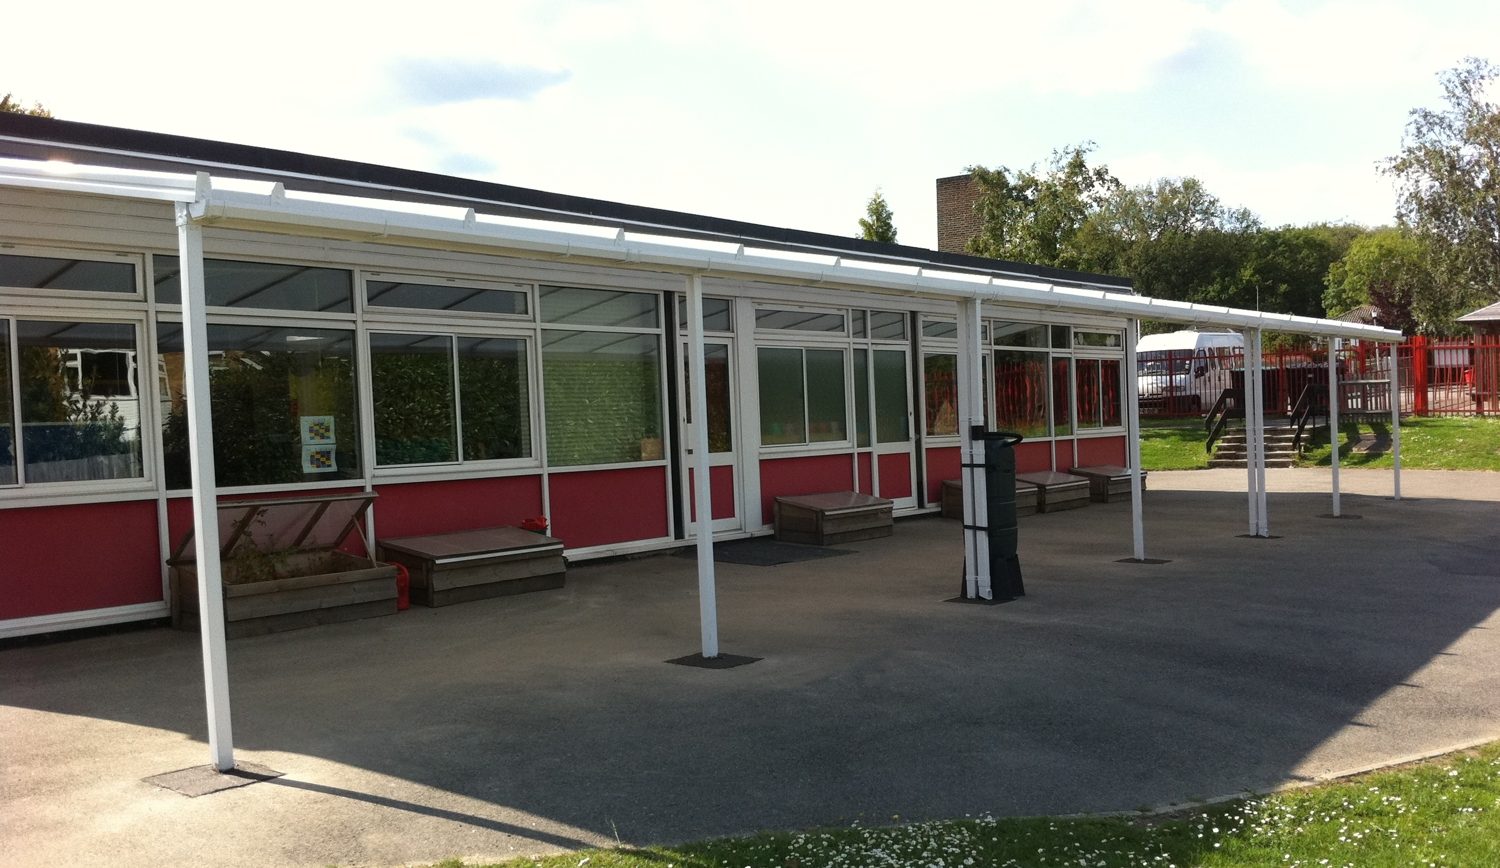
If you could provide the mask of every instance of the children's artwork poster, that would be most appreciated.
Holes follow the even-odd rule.
[[[336,464],[335,449],[334,445],[315,445],[303,444],[302,449],[302,472],[310,473],[332,472],[338,469]]]
[[[326,444],[331,445],[336,442],[335,431],[335,418],[330,415],[300,416],[300,423],[303,445],[310,445]]]
[[[302,472],[307,473],[318,473],[337,471],[336,454],[335,421],[332,415],[300,416],[300,426],[302,438]]]

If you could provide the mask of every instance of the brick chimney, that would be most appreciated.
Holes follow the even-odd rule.
[[[942,252],[964,253],[969,240],[979,233],[982,224],[973,207],[980,192],[969,173],[936,179],[937,249]]]

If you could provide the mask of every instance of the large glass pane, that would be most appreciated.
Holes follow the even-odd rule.
[[[806,407],[802,350],[790,348],[759,348],[758,353],[758,372],[760,401],[761,439],[763,446],[806,443]]]
[[[279,484],[358,478],[361,474],[355,382],[353,332],[343,330],[209,324],[208,333],[211,411],[217,483],[221,487]],[[181,324],[161,323],[158,329],[163,408],[163,441],[167,485],[173,488],[188,488],[188,451]]]
[[[31,289],[43,289],[131,294],[136,293],[136,272],[133,264],[126,261],[103,261],[0,254],[0,286]]]
[[[853,386],[856,428],[856,445],[862,448],[870,446],[870,389],[868,359],[868,350],[861,348],[855,348],[853,358]]]
[[[847,440],[847,417],[845,355],[842,350],[821,350],[807,349],[805,353],[806,361],[808,408],[808,433],[810,442],[834,442]]]
[[[136,478],[143,476],[140,437],[140,410],[137,384],[135,327],[128,324],[21,320],[16,323],[19,355],[17,374],[21,388],[20,412],[26,483],[38,483]]]
[[[369,338],[376,453],[376,464],[383,466],[457,461],[452,339],[447,336],[372,333]]]
[[[512,338],[473,338],[458,338],[458,358],[464,459],[469,461],[526,458],[532,455],[528,370],[525,341]]]
[[[348,270],[287,264],[204,259],[206,303],[211,306],[244,308],[347,313],[352,311],[352,275]],[[153,275],[156,302],[166,304],[180,304],[180,265],[176,256],[158,255],[153,258]]]
[[[1120,332],[1108,332],[1084,331],[1075,329],[1073,334],[1075,346],[1086,347],[1120,348],[1122,344],[1122,338]]]
[[[1077,422],[1080,430],[1093,429],[1102,427],[1099,371],[1101,363],[1096,359],[1078,359],[1075,363],[1076,386],[1075,395],[1077,406]]]
[[[1047,437],[1048,433],[1047,420],[1048,397],[1047,384],[1047,367],[1048,357],[1044,354],[1004,350],[994,352],[995,404],[996,430],[1018,433],[1029,438]]]
[[[950,436],[958,434],[956,354],[927,353],[924,357],[924,368],[926,431],[927,436]]]
[[[904,442],[910,440],[908,399],[906,352],[890,350],[875,350],[874,355],[874,379],[876,406],[876,435],[879,443]]]
[[[1055,436],[1067,436],[1073,432],[1071,420],[1072,404],[1071,396],[1073,379],[1072,374],[1071,359],[1064,357],[1053,357],[1052,362],[1051,382],[1053,396],[1052,405],[1053,431]]]
[[[906,315],[900,313],[883,311],[872,311],[869,316],[870,330],[870,338],[877,340],[905,340],[907,335],[906,331],[907,319]]]
[[[923,320],[923,336],[931,338],[957,338],[957,325],[955,320]]]
[[[466,286],[454,284],[432,284],[403,281],[371,280],[366,280],[366,299],[368,305],[415,309],[520,316],[528,314],[527,296],[524,287],[517,285],[512,289]]]
[[[13,401],[13,381],[11,371],[9,321],[0,319],[0,485],[12,485],[18,483],[15,449],[15,421]]]
[[[541,316],[544,322],[580,325],[657,328],[657,295],[645,293],[550,286],[542,286],[539,291]]]
[[[1118,427],[1122,425],[1122,405],[1121,382],[1122,360],[1116,359],[1101,360],[1101,389],[1100,387],[1103,427]]]
[[[619,463],[663,459],[657,336],[592,332],[546,331],[543,340],[543,370],[545,390],[548,462],[555,466]]]
[[[993,326],[994,345],[1005,347],[1020,347],[1047,348],[1049,339],[1049,330],[1047,326],[1021,323],[997,322]]]
[[[782,330],[844,333],[846,328],[846,318],[843,312],[829,312],[774,309],[757,309],[756,314],[756,328],[764,330]]]

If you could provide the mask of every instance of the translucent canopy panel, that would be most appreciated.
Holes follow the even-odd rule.
[[[226,558],[253,551],[268,554],[296,551],[325,551],[339,547],[356,526],[376,495],[367,493],[224,502],[217,506],[221,557]],[[193,531],[189,529],[174,553],[171,563],[194,560],[192,548]]]

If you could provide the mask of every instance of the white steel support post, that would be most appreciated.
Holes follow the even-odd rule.
[[[686,311],[689,339],[689,399],[691,411],[690,440],[692,459],[689,463],[693,477],[693,498],[696,517],[696,545],[700,609],[701,655],[707,659],[717,658],[719,654],[716,597],[716,581],[713,551],[712,512],[707,414],[705,344],[703,325],[703,301],[701,277],[694,275],[686,279]]]
[[[993,599],[989,561],[987,494],[984,470],[984,440],[971,437],[974,426],[984,427],[985,423],[982,395],[981,305],[978,299],[965,299],[958,303],[958,412],[964,498],[965,594],[966,599]]]
[[[1131,500],[1133,557],[1137,562],[1146,560],[1144,535],[1141,475],[1139,408],[1139,392],[1137,352],[1140,324],[1139,319],[1131,319],[1126,330],[1126,344],[1125,371],[1126,377],[1128,458],[1131,477]]]
[[[1400,400],[1398,343],[1392,342],[1390,346],[1390,372],[1389,379],[1391,414],[1391,444],[1393,464],[1393,500],[1399,501],[1401,497],[1400,419]],[[1414,376],[1414,382],[1418,382]]]
[[[1258,329],[1255,331],[1256,387],[1256,442],[1257,508],[1256,512],[1258,523],[1256,535],[1263,537],[1269,536],[1266,481],[1265,422],[1265,411],[1263,365],[1264,355],[1262,330]]]
[[[1339,427],[1340,389],[1338,378],[1338,363],[1339,339],[1330,337],[1328,341],[1328,400],[1329,404],[1328,419],[1331,450],[1331,515],[1337,519],[1341,515],[1340,488]]]
[[[1257,477],[1255,463],[1257,433],[1256,392],[1255,384],[1259,377],[1259,361],[1255,352],[1254,330],[1247,329],[1244,333],[1244,354],[1242,394],[1244,427],[1245,457],[1247,473],[1247,519],[1249,536],[1258,536],[1259,521],[1258,516]]]
[[[186,400],[195,555],[198,578],[199,607],[209,745],[213,766],[222,773],[234,769],[234,761],[223,606],[223,593],[211,413],[202,239],[201,228],[192,221],[188,204],[176,204],[179,247]]]

